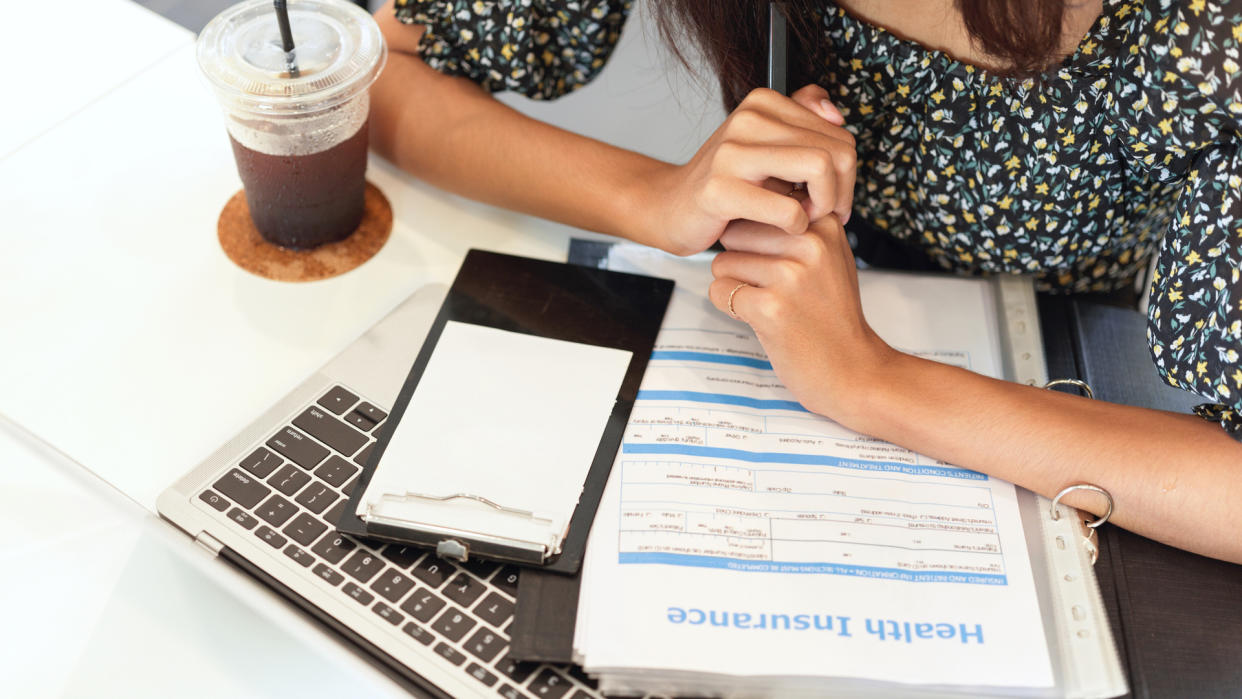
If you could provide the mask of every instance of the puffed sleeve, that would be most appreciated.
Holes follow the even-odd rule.
[[[425,25],[427,29],[420,42],[420,54],[425,62],[442,73],[469,78],[490,92],[513,91],[534,99],[554,99],[587,84],[605,64],[619,38],[633,0],[395,0],[396,17],[404,23]]]
[[[1149,299],[1148,337],[1152,354],[1162,376],[1171,384],[1200,394],[1213,403],[1198,408],[1199,415],[1218,421],[1235,436],[1242,437],[1242,175],[1242,15],[1238,2],[1225,11],[1219,3],[1191,0],[1185,3],[1163,3],[1168,13],[1155,23],[1154,51],[1142,99],[1148,116],[1141,121],[1151,128],[1153,148],[1143,157],[1156,155],[1156,163],[1183,161],[1187,167],[1172,219],[1161,246]],[[1154,175],[1169,177],[1169,173],[1156,166]]]

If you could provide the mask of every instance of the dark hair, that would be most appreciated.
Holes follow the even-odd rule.
[[[685,40],[700,51],[719,78],[726,107],[731,111],[751,89],[763,85],[766,54],[767,2],[760,0],[657,0],[653,5],[660,34],[676,56],[689,66],[685,51],[680,48]],[[1061,44],[1066,0],[954,0],[973,42],[981,51],[1002,61],[1001,73],[1010,77],[1027,77],[1039,73],[1053,61]],[[812,26],[813,9],[824,6],[823,0],[780,0],[778,4],[788,19],[791,41],[821,56],[824,52],[822,33]],[[789,87],[794,89],[818,77],[798,74],[801,67],[790,62]]]

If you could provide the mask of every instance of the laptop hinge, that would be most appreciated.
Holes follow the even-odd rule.
[[[222,543],[210,534],[204,531],[199,533],[195,538],[195,541],[213,554],[218,556],[224,547]]]

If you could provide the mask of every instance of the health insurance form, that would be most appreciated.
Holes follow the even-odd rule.
[[[588,670],[636,668],[757,676],[831,676],[945,686],[1052,687],[1053,675],[1013,485],[852,432],[801,407],[776,377],[750,328],[719,313],[704,296],[712,277],[706,265],[631,246],[613,247],[608,268],[674,278],[678,284],[635,406],[592,537],[575,642]],[[997,315],[983,281],[872,272],[860,275],[865,314],[882,337],[895,347],[993,376],[1002,375]]]

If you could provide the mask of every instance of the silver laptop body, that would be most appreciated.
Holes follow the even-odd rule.
[[[336,534],[326,516],[343,506],[354,468],[360,467],[382,421],[373,425],[366,419],[389,411],[448,289],[442,285],[429,285],[415,292],[392,312],[162,494],[157,501],[158,513],[213,553],[246,571],[352,642],[415,690],[445,696],[578,697],[595,695],[581,675],[552,667],[507,660],[508,627],[516,588],[516,569],[488,563],[457,566],[420,551],[369,544]],[[355,395],[356,410],[321,403],[329,393]],[[324,440],[296,426],[314,417]],[[290,445],[288,429],[300,434],[307,441]],[[362,437],[369,441],[352,455],[331,446],[352,450]],[[342,424],[362,436],[355,438]],[[329,456],[314,462],[326,450]]]

